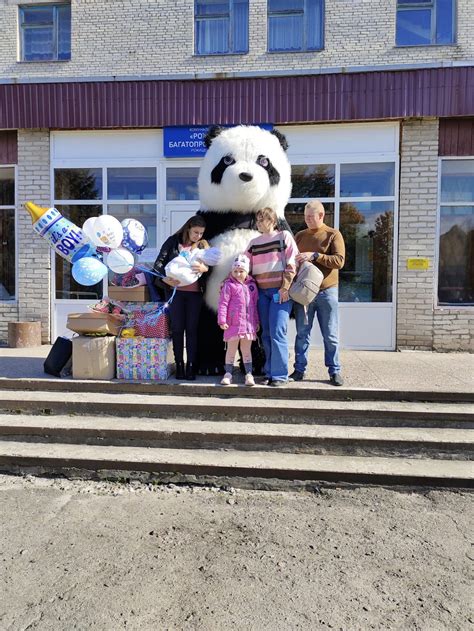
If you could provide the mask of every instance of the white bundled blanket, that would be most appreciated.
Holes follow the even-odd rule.
[[[180,282],[179,286],[183,287],[191,284],[198,280],[202,273],[197,273],[192,270],[193,263],[201,262],[209,266],[217,264],[221,257],[220,249],[211,247],[207,249],[201,249],[195,248],[194,250],[182,252],[168,263],[165,267],[166,276],[177,280]]]

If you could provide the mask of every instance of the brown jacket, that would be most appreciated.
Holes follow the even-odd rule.
[[[321,285],[321,289],[337,286],[339,278],[339,270],[344,266],[345,258],[345,246],[343,238],[339,231],[324,224],[317,230],[308,229],[298,232],[295,236],[295,240],[298,246],[300,252],[317,252],[319,255],[315,264],[323,273],[324,279]]]

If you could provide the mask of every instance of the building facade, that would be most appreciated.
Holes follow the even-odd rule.
[[[7,321],[41,318],[45,343],[63,332],[66,313],[83,310],[106,290],[105,286],[81,287],[72,279],[69,263],[52,255],[48,245],[34,234],[23,204],[28,199],[46,207],[54,206],[80,226],[90,216],[107,213],[120,218],[135,216],[147,226],[151,244],[144,260],[152,260],[161,242],[199,208],[197,181],[203,130],[209,124],[272,124],[288,137],[294,187],[286,216],[293,229],[300,228],[305,201],[317,197],[325,203],[328,223],[341,229],[347,244],[347,262],[340,279],[341,335],[345,348],[378,349],[474,350],[474,41],[474,6],[470,0],[336,0],[326,3],[322,0],[136,0],[51,2],[31,0],[0,0],[0,177],[0,340],[6,341]]]

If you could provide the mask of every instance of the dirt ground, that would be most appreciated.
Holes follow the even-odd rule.
[[[471,565],[474,556],[469,544],[473,513],[472,493],[439,490],[406,491],[378,488],[315,489],[315,493],[236,490],[85,481],[51,480],[29,477],[0,476],[0,630],[143,630],[180,629],[232,630],[341,629],[463,630],[473,628]]]

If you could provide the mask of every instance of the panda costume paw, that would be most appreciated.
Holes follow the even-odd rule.
[[[284,218],[284,211],[291,193],[291,168],[286,153],[288,145],[284,136],[276,130],[268,131],[256,126],[240,126],[229,128],[214,126],[209,129],[205,139],[207,150],[200,169],[198,183],[201,209],[197,214],[202,216],[206,222],[205,238],[211,245],[220,249],[222,257],[218,265],[212,267],[207,277],[203,308],[200,317],[198,341],[198,365],[200,374],[215,375],[223,373],[225,351],[222,332],[217,323],[217,308],[221,285],[230,272],[234,257],[246,251],[248,243],[259,234],[256,228],[255,214],[258,210],[265,207],[273,208],[280,219],[280,228],[290,230]],[[265,361],[259,345],[255,343],[253,351],[254,374],[260,374]]]

